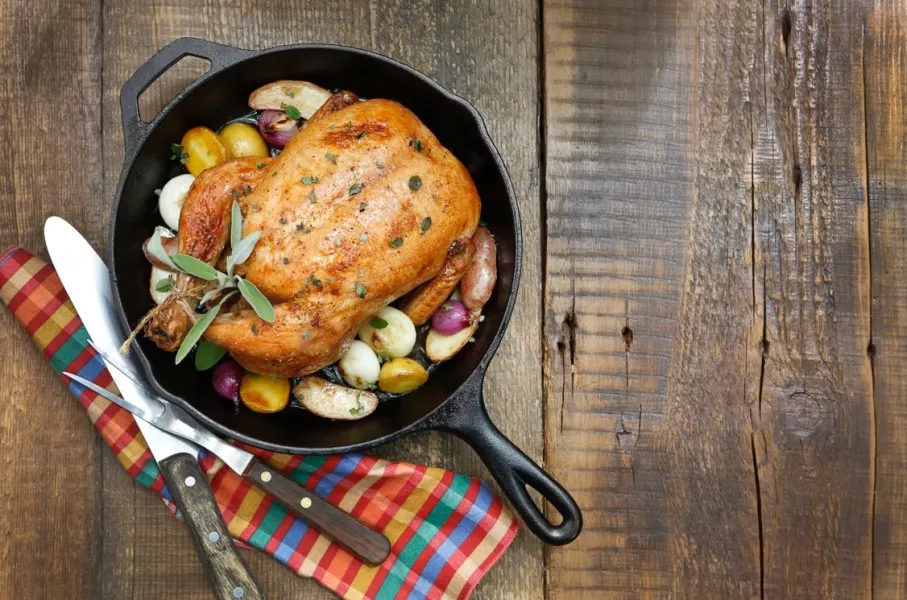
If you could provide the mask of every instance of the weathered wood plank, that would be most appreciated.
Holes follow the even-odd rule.
[[[852,2],[806,3],[766,2],[760,25],[766,43],[755,63],[756,80],[765,79],[764,93],[753,93],[753,181],[755,266],[753,271],[755,330],[747,346],[751,357],[747,390],[754,417],[753,454],[757,469],[765,595],[784,597],[866,597],[870,594],[873,466],[873,404],[871,364],[865,350],[870,339],[869,272],[863,107],[862,9]]]
[[[342,3],[266,2],[251,7],[241,2],[218,3],[209,7],[182,0],[163,4],[150,0],[138,3],[117,0],[105,2],[104,72],[105,198],[113,196],[123,157],[118,99],[119,89],[125,79],[158,49],[175,38],[188,35],[243,47],[256,48],[310,41],[326,41],[374,49],[417,67],[476,104],[505,157],[521,202],[526,248],[523,265],[526,284],[508,335],[491,370],[486,391],[489,409],[501,429],[538,460],[542,458],[541,370],[531,357],[540,358],[540,305],[532,290],[540,285],[537,129],[536,4],[519,0],[486,3],[385,4],[350,0]],[[207,598],[207,585],[184,528],[166,515],[155,498],[135,487],[113,467],[105,477],[105,488],[113,493],[108,514],[112,524],[105,540],[104,577],[105,598],[156,598],[178,593],[181,598]],[[476,598],[541,598],[544,590],[542,549],[539,542],[525,532],[477,590]],[[375,451],[385,457],[452,468],[488,479],[487,472],[469,448],[451,436],[418,435]],[[330,597],[311,583],[301,581],[275,562],[254,552],[244,555],[270,597],[288,597],[304,591],[312,597]],[[146,114],[162,106],[203,68],[183,62],[143,96],[142,107]]]
[[[868,190],[870,204],[872,316],[872,336],[875,391],[876,453],[873,572],[873,593],[881,599],[907,597],[907,412],[907,274],[903,265],[907,254],[907,207],[904,202],[907,192],[907,120],[907,68],[904,61],[907,44],[907,5],[880,0],[870,3],[865,15],[863,60],[865,81]]]
[[[41,4],[1,0],[0,9],[0,138],[4,145],[0,165],[0,253],[17,243],[38,254],[44,250],[43,221],[54,213],[73,221],[95,241],[101,237],[100,214],[104,208],[101,196],[100,117],[96,109],[100,101],[99,6],[94,0],[54,1]],[[99,442],[85,414],[62,385],[7,309],[0,307],[0,329],[5,337],[0,356],[0,475],[0,598],[89,598],[98,596],[99,535],[101,530]]]
[[[870,366],[865,352],[869,331],[866,214],[863,190],[861,31],[859,9],[848,3],[792,11],[776,5],[708,1],[657,7],[635,3],[547,2],[545,12],[548,178],[548,276],[546,331],[551,359],[548,384],[548,465],[580,489],[591,527],[576,546],[551,552],[551,591],[555,597],[579,595],[583,589],[607,589],[615,595],[672,591],[681,596],[795,595],[844,590],[853,597],[868,592],[872,475],[872,398]]]
[[[547,464],[577,496],[586,514],[586,530],[575,544],[549,553],[549,591],[552,598],[578,598],[596,589],[608,597],[733,597],[759,595],[758,536],[745,390],[745,340],[751,317],[749,168],[745,168],[749,146],[747,52],[756,41],[752,11],[744,2],[545,2],[547,197],[548,218],[545,329],[549,359],[547,383]]]

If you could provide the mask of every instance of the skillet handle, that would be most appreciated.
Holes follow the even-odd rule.
[[[467,442],[478,454],[513,506],[533,533],[548,545],[563,545],[572,542],[579,534],[582,528],[582,513],[570,493],[499,431],[490,419],[484,404],[482,393],[482,378],[478,377],[477,384],[464,386],[463,395],[445,404],[443,411],[430,424],[430,428],[450,432]],[[534,488],[559,512],[563,520],[559,525],[553,524],[539,508],[528,493],[527,486]]]
[[[192,56],[208,60],[212,66],[205,76],[211,76],[241,59],[255,54],[255,51],[236,48],[196,38],[184,37],[174,41],[160,50],[146,62],[126,81],[121,90],[120,101],[126,150],[137,150],[139,142],[148,134],[152,126],[140,118],[138,100],[140,95],[157,79],[172,66],[185,56]]]

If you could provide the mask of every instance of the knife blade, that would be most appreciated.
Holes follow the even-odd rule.
[[[209,431],[185,410],[161,397],[147,386],[134,359],[117,351],[126,337],[116,321],[107,268],[87,242],[73,227],[61,219],[51,218],[45,228],[47,232],[52,222],[55,252],[62,254],[60,261],[68,268],[64,287],[69,291],[67,280],[71,280],[79,301],[71,297],[78,313],[82,316],[80,305],[86,303],[84,322],[91,338],[89,342],[107,364],[123,398],[118,397],[86,380],[80,380],[82,384],[140,417],[137,421],[143,432],[148,428],[154,436],[167,436],[168,443],[188,444],[197,453],[199,445],[208,449],[234,471],[259,486],[295,514],[309,522],[368,564],[381,564],[390,553],[390,543],[385,537],[332,504],[259,461],[250,453],[226,442]],[[88,287],[99,288],[96,293],[87,292],[81,287],[92,281]],[[78,374],[66,374],[78,381]],[[93,270],[87,273],[86,264]],[[89,327],[89,321],[98,326]]]
[[[197,549],[211,577],[217,597],[221,600],[230,600],[240,597],[264,600],[265,596],[238,554],[218,509],[208,482],[198,463],[199,446],[159,429],[139,416],[136,422],[193,534]],[[45,223],[44,230],[48,253],[66,292],[89,335],[96,343],[108,347],[118,347],[127,338],[116,320],[109,270],[84,237],[66,221],[57,217],[50,217]],[[121,371],[111,368],[110,374],[122,395],[147,416],[153,416],[161,407],[150,402],[139,385]],[[133,358],[124,356],[123,360],[132,371],[136,370]]]

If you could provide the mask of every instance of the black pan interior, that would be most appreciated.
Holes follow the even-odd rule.
[[[331,422],[296,408],[273,415],[259,415],[242,408],[237,415],[231,403],[215,395],[210,383],[210,372],[197,373],[190,359],[175,367],[172,354],[166,353],[140,337],[140,356],[153,382],[164,395],[186,407],[207,424],[224,435],[272,450],[299,453],[326,453],[358,449],[379,443],[419,427],[420,421],[453,394],[479,366],[488,362],[504,330],[518,275],[520,239],[516,205],[506,172],[475,111],[419,74],[379,55],[341,47],[300,46],[264,52],[204,78],[189,88],[156,119],[156,125],[129,163],[130,143],[127,139],[127,161],[121,181],[111,231],[111,265],[117,294],[128,324],[134,326],[153,305],[148,292],[150,269],[141,252],[141,244],[161,222],[156,212],[156,189],[181,170],[170,158],[170,144],[179,141],[186,130],[200,124],[216,130],[225,122],[248,113],[247,99],[251,90],[276,79],[306,79],[330,89],[347,89],[367,98],[391,98],[410,108],[469,169],[483,201],[483,217],[497,240],[499,283],[485,311],[486,319],[477,332],[475,344],[470,344],[453,359],[433,372],[427,384],[411,394],[384,402],[375,413],[357,422]]]

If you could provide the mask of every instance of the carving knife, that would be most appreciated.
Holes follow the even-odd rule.
[[[265,595],[238,554],[216,504],[207,479],[198,464],[199,446],[157,428],[141,418],[137,418],[136,422],[157,462],[177,505],[192,532],[197,550],[210,575],[218,600],[264,599]],[[125,339],[115,315],[108,269],[88,243],[68,222],[52,216],[45,223],[45,239],[51,259],[65,289],[90,337],[97,343],[115,346]],[[146,410],[152,407],[146,403],[142,389],[120,371],[110,369],[111,375],[121,393]]]
[[[369,564],[379,564],[386,559],[390,551],[390,544],[386,538],[341,510],[259,461],[250,453],[224,441],[210,432],[183,409],[162,398],[145,385],[134,360],[115,351],[126,338],[115,320],[110,294],[110,280],[106,267],[84,238],[65,221],[53,218],[47,221],[46,231],[54,220],[52,237],[56,238],[58,244],[66,247],[65,260],[71,263],[68,267],[74,274],[79,272],[79,264],[94,264],[99,274],[102,269],[105,299],[109,306],[104,309],[89,309],[91,313],[102,312],[109,324],[106,330],[116,332],[99,339],[83,318],[91,338],[90,342],[109,366],[122,395],[118,397],[88,381],[79,382],[130,411],[149,427],[156,426],[158,432],[172,434],[210,450],[234,471],[261,487],[291,511],[309,522]],[[98,305],[97,296],[102,293],[99,289],[94,295],[94,306]],[[120,385],[120,379],[127,380],[126,392]],[[81,279],[79,275],[72,275],[76,286]],[[73,301],[81,315],[80,306]]]

